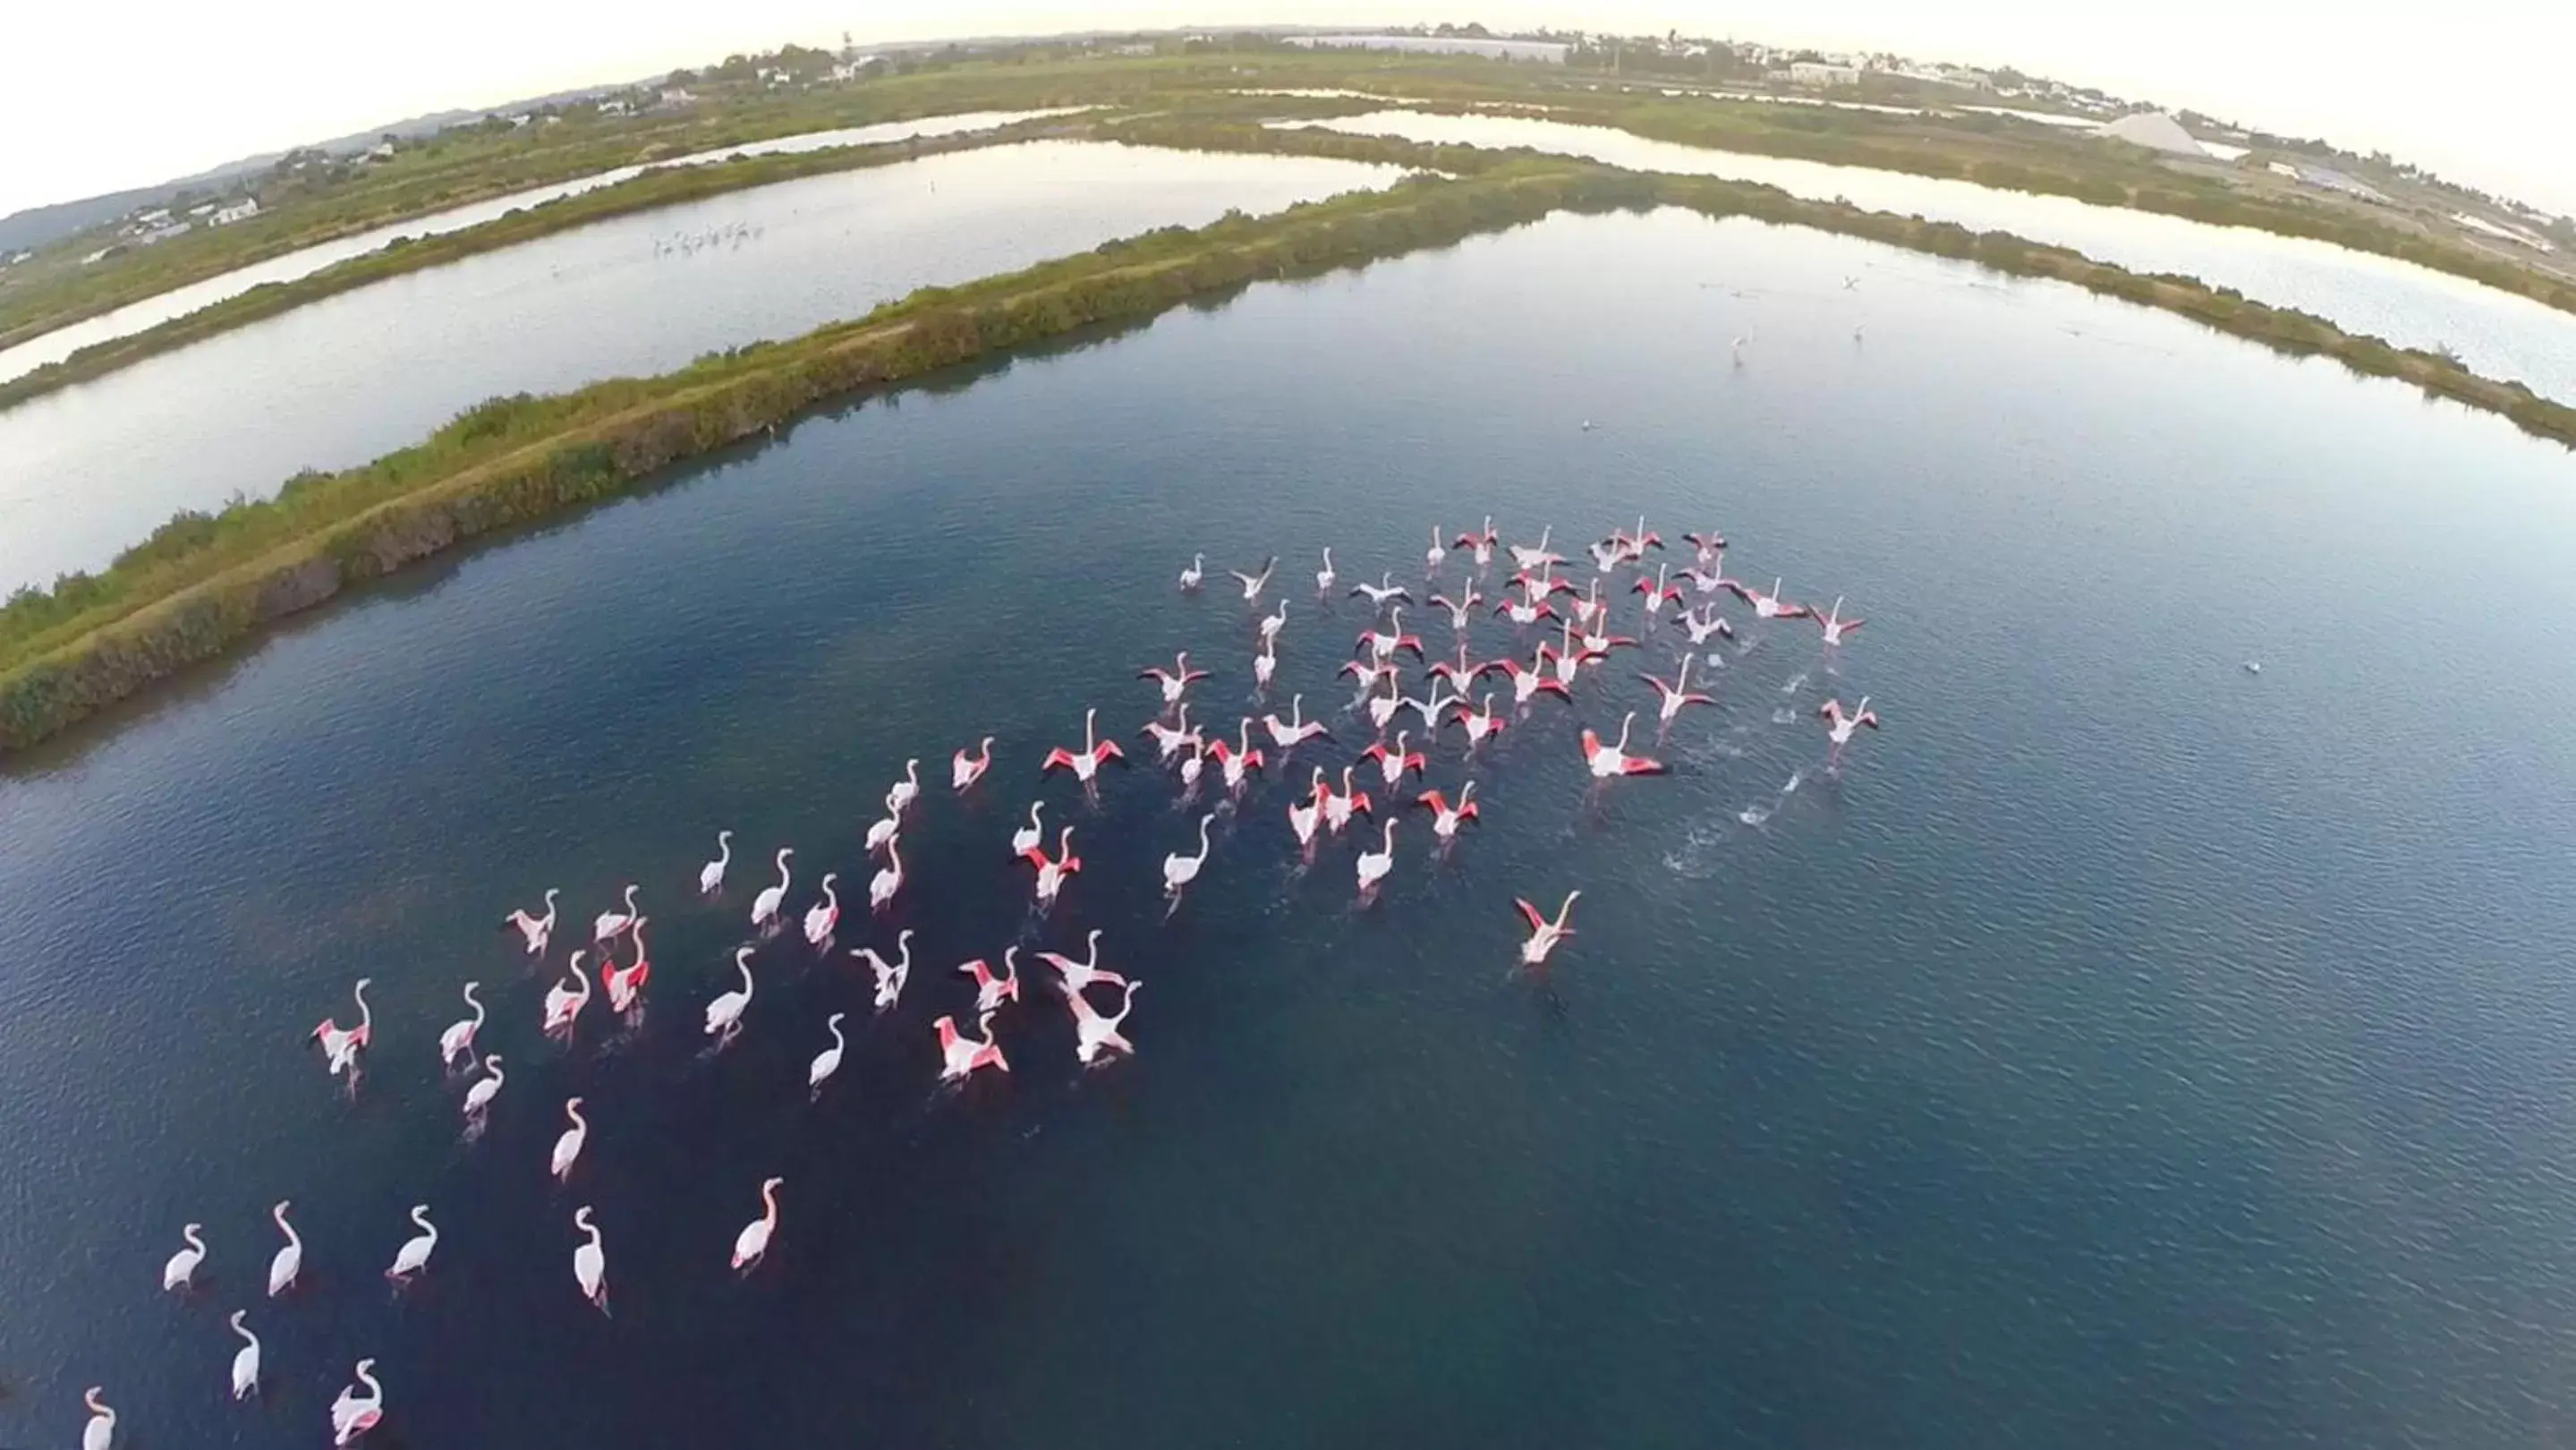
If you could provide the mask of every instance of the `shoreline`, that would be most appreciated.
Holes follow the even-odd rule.
[[[0,760],[172,676],[257,639],[266,626],[487,533],[611,499],[672,466],[762,433],[824,404],[925,383],[936,373],[1106,325],[1139,324],[1182,305],[1259,281],[1349,268],[1536,221],[1556,212],[1681,207],[1705,216],[1802,226],[1975,263],[2002,274],[2058,281],[2179,315],[2292,356],[2331,356],[2358,375],[2392,378],[2506,419],[2526,433],[2576,450],[2576,411],[2429,353],[2397,349],[2303,313],[2266,306],[2188,278],[2138,273],[2014,236],[1797,198],[1765,185],[1607,167],[1530,153],[1429,146],[1327,132],[1146,120],[1105,128],[1114,138],[1183,149],[1337,156],[1441,172],[1260,217],[1230,217],[1196,230],[1170,228],[960,287],[924,289],[853,321],[712,356],[660,378],[604,381],[566,395],[496,399],[470,410],[426,441],[355,470],[293,479],[277,498],[177,517],[101,576],[70,576],[53,591],[23,591],[0,610]]]

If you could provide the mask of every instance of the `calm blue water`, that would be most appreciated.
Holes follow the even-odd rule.
[[[606,377],[667,372],[710,350],[800,334],[926,285],[971,281],[1167,225],[1203,225],[1233,207],[1256,213],[1394,180],[1396,169],[1320,159],[1238,156],[1071,142],[1037,142],[787,182],[609,220],[348,292],[0,412],[0,593],[74,569],[100,567],[181,508],[217,509],[237,493],[264,497],[298,469],[348,467],[417,441],[461,410],[497,393],[561,391]]]
[[[293,252],[153,296],[0,351],[0,381],[64,359],[80,348],[135,333],[267,284],[294,281],[335,264],[379,250],[392,243],[458,231],[547,202],[631,180],[649,168],[641,163],[520,191],[394,223]],[[787,136],[652,161],[651,167],[700,165],[737,158],[873,144],[993,128],[1066,110],[1018,112],[973,112]]]
[[[2567,1053],[2576,755],[2568,735],[2576,462],[2490,419],[2079,294],[1824,236],[1663,215],[1567,220],[1200,310],[941,392],[804,422],[779,443],[357,600],[0,778],[0,1113],[19,1163],[0,1192],[0,1440],[69,1444],[81,1386],[102,1382],[138,1445],[310,1446],[355,1356],[377,1356],[403,1445],[882,1443],[954,1445],[2455,1445],[2554,1441],[2576,1318],[2576,1074]],[[1124,736],[1150,711],[1134,668],[1190,647],[1211,709],[1239,709],[1251,627],[1239,601],[1169,588],[1192,549],[1221,566],[1276,549],[1291,600],[1280,681],[1332,706],[1361,604],[1313,605],[1307,576],[1329,542],[1345,577],[1418,574],[1427,524],[1590,537],[1643,511],[1661,532],[1722,527],[1730,571],[1849,601],[1871,623],[1829,665],[1807,626],[1746,624],[1704,710],[1658,748],[1677,772],[1589,794],[1571,736],[1651,700],[1628,671],[1673,658],[1669,631],[1466,763],[1443,741],[1431,782],[1481,781],[1485,824],[1442,863],[1408,818],[1384,899],[1352,909],[1348,841],[1299,874],[1272,778],[1221,826],[1205,876],[1166,923],[1155,864],[1191,831],[1163,776],[1112,770],[1096,808],[1034,766],[1096,704]],[[772,944],[741,1041],[710,1059],[695,1028],[727,969],[757,865],[712,909],[688,894],[715,828],[798,849],[797,911],[823,867],[862,879],[858,839],[892,775],[992,732],[1000,764],[973,799],[927,790],[898,911],[851,941],[920,932],[905,1004],[873,1025],[856,971]],[[1105,962],[1141,977],[1134,1061],[1082,1077],[1061,1008],[1040,988],[1000,1024],[1013,1076],[939,1096],[927,1021],[970,995],[948,963],[1101,928]],[[659,971],[633,1038],[541,1044],[536,977],[492,923],[553,884],[582,921],[642,881]],[[466,977],[482,980],[510,1075],[482,1140],[466,1144],[432,1047]],[[1034,922],[1003,837],[1038,794],[1087,859],[1052,921]],[[362,972],[377,979],[378,1046],[353,1102],[300,1041]],[[1514,976],[1512,896],[1586,892],[1548,984]],[[268,1341],[269,1402],[226,1403],[224,1312],[245,1304]],[[309,1286],[289,1303],[258,1298],[274,1199],[297,1201]],[[788,1180],[770,1263],[736,1283],[723,1259],[766,1174]],[[378,1280],[420,1201],[446,1232],[427,1281],[397,1301]],[[607,1238],[614,1319],[576,1297],[569,1218],[590,1203]],[[1829,690],[1886,716],[1832,777],[1810,711]],[[212,1287],[188,1304],[155,1288],[187,1219],[208,1224]],[[544,1176],[566,1093],[588,1098],[593,1134],[569,1192]],[[834,1010],[859,1025],[842,1075],[809,1105],[801,1073]],[[1866,341],[1852,339],[1843,275],[1874,279]]]
[[[1831,200],[2024,236],[2137,270],[2192,275],[2269,305],[2296,308],[2400,346],[2449,350],[2481,375],[2523,382],[2544,396],[2576,401],[2576,317],[2537,302],[2421,266],[2320,242],[2053,197],[1990,189],[1966,182],[1685,146],[1638,137],[1615,129],[1521,117],[1465,116],[1392,110],[1309,124],[1434,142],[1528,147],[1642,169],[1713,175],[1773,185],[1803,198]]]

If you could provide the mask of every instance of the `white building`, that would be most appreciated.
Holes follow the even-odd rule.
[[[226,225],[256,216],[260,209],[256,198],[246,197],[239,202],[217,209],[210,218],[210,224],[217,226]]]
[[[1468,54],[1509,61],[1531,61],[1548,64],[1564,64],[1571,47],[1564,44],[1459,36],[1437,36],[1362,34],[1287,36],[1287,43],[1308,48],[1350,48],[1425,53]]]
[[[1789,77],[1793,84],[1817,88],[1860,85],[1864,73],[1861,67],[1842,63],[1798,61],[1789,66]]]

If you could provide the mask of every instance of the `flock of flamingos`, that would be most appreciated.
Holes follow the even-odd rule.
[[[1735,633],[1710,596],[1729,592],[1762,621],[1812,620],[1831,649],[1863,625],[1836,604],[1821,613],[1723,573],[1723,537],[1689,533],[1693,563],[1642,574],[1647,551],[1666,547],[1641,521],[1588,547],[1598,572],[1585,589],[1554,573],[1566,560],[1539,541],[1502,550],[1516,570],[1489,609],[1475,582],[1489,576],[1500,542],[1489,518],[1480,530],[1448,539],[1435,527],[1425,557],[1430,578],[1458,551],[1475,566],[1451,593],[1430,594],[1426,603],[1449,618],[1456,656],[1427,664],[1423,698],[1404,694],[1398,656],[1425,659],[1421,641],[1401,628],[1412,593],[1385,574],[1339,595],[1329,548],[1314,579],[1320,598],[1365,597],[1373,614],[1341,672],[1359,682],[1352,708],[1376,733],[1359,757],[1387,797],[1381,803],[1356,781],[1363,764],[1343,765],[1337,785],[1319,764],[1285,814],[1307,853],[1368,815],[1377,832],[1361,828],[1353,872],[1364,905],[1392,872],[1400,805],[1421,809],[1441,850],[1479,813],[1472,779],[1448,794],[1421,786],[1428,748],[1452,724],[1463,734],[1465,763],[1546,693],[1564,699],[1633,638],[1613,633],[1601,580],[1631,566],[1646,628],[1670,605],[1692,648]],[[1223,790],[1239,798],[1252,774],[1273,766],[1253,735],[1257,726],[1283,771],[1294,748],[1328,733],[1293,697],[1290,716],[1243,717],[1232,739],[1189,722],[1189,689],[1207,676],[1182,654],[1170,668],[1145,668],[1163,709],[1139,731],[1193,801],[1211,762]],[[637,886],[627,886],[621,907],[597,915],[589,947],[571,953],[563,978],[544,994],[544,1031],[567,1035],[591,1003],[593,970],[611,1013],[630,1014],[640,1003],[651,971]],[[1099,966],[1100,931],[1091,932],[1083,961],[1050,951],[1033,955],[1055,973],[1085,1068],[1135,1052],[1122,1029],[1143,983]],[[1010,1068],[993,1025],[1004,1004],[1021,1000],[1016,945],[999,966],[978,958],[955,968],[975,984],[972,1036],[949,1014],[932,1021],[944,1084]],[[506,1082],[502,1057],[475,1051],[485,1011],[470,981],[461,994],[473,1012],[438,1036],[442,1064],[470,1073],[460,1110],[477,1129]],[[867,859],[884,858],[867,886],[870,913],[884,912],[906,885],[900,834],[922,795],[916,759],[885,795],[885,815],[866,831]],[[1067,825],[1047,849],[1038,801],[1008,845],[1032,870],[1034,898],[1043,911],[1082,868]],[[1276,557],[1256,571],[1232,571],[1255,628],[1254,682],[1268,691],[1288,605],[1262,612]],[[346,1446],[383,1423],[385,1393],[369,1358],[329,1408],[333,1444]],[[353,1027],[326,1020],[312,1031],[331,1074],[355,1083],[374,1028],[361,978]],[[572,1276],[579,1291],[606,1314],[610,1289],[603,1237],[586,1204],[573,1212]],[[1664,765],[1629,748],[1637,711],[1628,712],[1614,743],[1584,729],[1580,749],[1594,781],[1662,773]],[[1096,710],[1086,713],[1082,746],[1049,750],[1040,773],[1066,772],[1089,793],[1103,767],[1126,759],[1120,744],[1097,734]],[[706,1004],[703,1031],[721,1045],[740,1032],[755,991],[751,944],[735,953],[739,984]],[[1543,635],[1528,658],[1470,662],[1467,634],[1480,613]],[[1518,961],[1537,971],[1569,936],[1575,890],[1550,914],[1516,899],[1528,931]],[[779,1177],[759,1185],[761,1212],[738,1233],[729,1256],[737,1273],[756,1269],[780,1224]],[[877,1012],[895,1008],[909,979],[912,931],[901,932],[893,962],[866,945],[850,952],[872,971]],[[753,897],[749,923],[762,940],[787,929],[793,850],[775,853],[776,880]],[[383,1273],[398,1285],[429,1272],[439,1233],[423,1204],[409,1211],[416,1233],[399,1246]],[[831,948],[841,917],[837,874],[826,874],[797,927],[818,952]],[[1196,850],[1166,856],[1161,873],[1175,909],[1209,858],[1212,811],[1196,822]],[[1689,689],[1690,650],[1670,678],[1639,674],[1657,695],[1656,720],[1666,730],[1686,708],[1715,702]],[[287,1295],[301,1272],[302,1245],[283,1201],[270,1214],[284,1241],[268,1267],[267,1295]],[[227,1323],[242,1342],[230,1369],[234,1399],[259,1393],[262,1345],[237,1309]],[[1865,697],[1852,709],[1828,699],[1819,712],[1836,762],[1859,728],[1879,725]],[[165,1291],[190,1293],[208,1250],[193,1222],[161,1275]],[[557,890],[546,891],[542,915],[518,909],[506,919],[541,964],[557,928]],[[582,1155],[589,1127],[575,1095],[549,1160],[553,1176],[567,1182]],[[949,783],[960,795],[976,787],[992,764],[990,736],[973,752],[955,751]],[[807,1087],[817,1094],[840,1067],[845,1045],[838,1012],[824,1024],[833,1044],[811,1059]],[[82,1450],[111,1450],[117,1414],[92,1386]],[[697,883],[706,898],[723,894],[733,853],[727,831]],[[1178,575],[1179,588],[1195,595],[1206,581],[1203,554]],[[1502,688],[1477,692],[1487,674],[1502,676]],[[1497,712],[1496,694],[1505,694],[1517,714]],[[1114,1013],[1093,994],[1114,994]],[[1395,728],[1409,711],[1419,727]]]

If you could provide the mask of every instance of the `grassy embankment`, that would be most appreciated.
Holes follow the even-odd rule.
[[[499,399],[471,410],[424,443],[349,472],[292,479],[275,501],[239,501],[216,516],[185,512],[98,576],[69,575],[49,591],[22,590],[0,612],[0,752],[33,743],[160,679],[239,645],[270,622],[476,536],[609,498],[672,464],[746,438],[818,404],[1104,324],[1132,323],[1261,278],[1353,265],[1527,222],[1555,210],[1675,205],[1707,215],[1806,226],[1976,263],[2015,276],[2053,279],[2183,315],[2288,354],[2331,356],[2362,375],[2389,377],[2505,417],[2526,431],[2576,449],[2576,410],[2472,373],[2445,357],[2394,348],[2299,312],[2267,307],[2189,278],[2135,274],[2066,249],[1699,176],[1651,175],[1508,152],[1164,119],[1117,128],[1138,142],[1214,150],[1334,155],[1448,171],[1461,180],[1416,179],[1388,192],[1348,196],[1262,218],[1232,217],[1196,232],[1174,228],[958,289],[927,289],[851,323],[711,357],[663,378],[607,382],[560,397]]]

